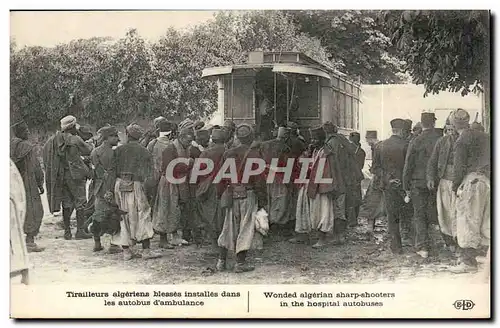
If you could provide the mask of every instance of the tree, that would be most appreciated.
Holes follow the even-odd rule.
[[[351,77],[360,79],[362,83],[372,84],[387,83],[399,83],[409,78],[403,73],[402,63],[395,55],[389,38],[386,34],[385,26],[377,20],[378,11],[342,10],[309,10],[307,11],[286,11],[287,14],[298,27],[300,31],[312,37],[318,38],[329,54],[329,60],[335,63],[337,68]]]
[[[489,120],[490,58],[490,48],[489,15],[488,11],[465,11],[451,10],[433,11],[425,10],[423,11],[408,11],[384,12],[382,18],[391,34],[392,41],[401,57],[405,62],[404,68],[410,73],[415,83],[424,85],[426,90],[424,96],[430,93],[435,94],[445,90],[456,92],[466,95],[470,92],[484,91],[486,103],[483,109],[483,123],[488,132],[490,124]]]

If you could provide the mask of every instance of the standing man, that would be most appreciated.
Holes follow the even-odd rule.
[[[334,225],[334,244],[341,244],[345,242],[345,231],[347,226],[346,209],[346,203],[349,205],[352,200],[349,194],[354,186],[360,181],[360,173],[354,160],[354,153],[348,140],[343,136],[338,133],[338,127],[331,122],[327,122],[322,125],[326,135],[324,151],[324,155],[327,159],[328,166],[330,170],[330,175],[333,179],[333,183],[331,186],[331,192],[333,197],[334,205],[333,211],[335,220]]]
[[[236,140],[235,139],[235,135],[234,137],[236,127],[235,123],[231,120],[225,120],[223,127],[227,132],[228,138],[226,141],[226,150],[229,149],[230,149],[235,146],[234,144]]]
[[[403,176],[403,187],[407,194],[411,196],[414,210],[415,246],[417,254],[423,258],[428,258],[431,240],[428,231],[431,226],[438,223],[437,217],[436,196],[436,189],[429,190],[427,186],[426,171],[428,163],[434,149],[435,143],[442,137],[435,131],[435,123],[436,119],[434,113],[421,113],[421,122],[423,129],[422,133],[414,138],[409,145],[406,157]]]
[[[243,171],[249,160],[262,157],[258,147],[251,147],[255,137],[253,128],[248,124],[242,123],[236,129],[236,135],[242,144],[236,147],[226,151],[223,156],[223,161],[230,159],[235,160],[237,171],[237,182],[225,181],[226,187],[224,193],[228,197],[222,196],[228,201],[222,204],[225,214],[225,218],[222,231],[217,242],[220,250],[216,268],[219,272],[226,270],[226,263],[228,251],[235,251],[237,261],[234,271],[238,273],[246,272],[254,270],[254,266],[247,263],[247,251],[255,245],[257,234],[255,227],[255,212],[266,205],[265,179],[261,176],[251,176],[247,184],[242,182]]]
[[[491,169],[490,138],[486,133],[469,128],[470,115],[464,110],[459,108],[452,115],[451,120],[459,135],[455,145],[453,190],[457,195],[456,205],[457,211],[457,239],[460,250],[460,257],[461,263],[456,267],[452,268],[452,272],[457,273],[473,272],[477,270],[477,262],[475,258],[480,247],[490,245],[490,173]]]
[[[348,218],[349,226],[356,226],[362,199],[361,180],[359,183],[355,184],[352,189],[352,201],[349,208],[346,209]],[[350,142],[356,147],[354,151],[354,155],[357,167],[362,175],[362,171],[364,166],[366,154],[364,150],[361,148],[360,139],[360,134],[357,132],[351,132],[349,138]]]
[[[446,245],[453,254],[456,250],[456,193],[452,190],[454,177],[453,172],[454,166],[453,164],[455,143],[458,137],[454,127],[448,118],[446,121],[446,135],[437,141],[430,159],[427,166],[427,185],[430,191],[437,189],[437,207],[438,219],[441,232]]]
[[[150,131],[145,132],[139,141],[140,144],[145,147],[148,148],[150,142],[154,140],[158,137],[158,124],[161,122],[167,120],[162,116],[158,117],[153,120],[153,127]]]
[[[104,198],[107,193],[113,193],[116,180],[116,166],[115,155],[113,147],[118,145],[119,140],[118,131],[114,126],[106,126],[99,130],[102,141],[102,144],[93,150],[90,156],[94,169],[94,180],[93,189],[89,190],[93,194],[95,201],[94,212],[92,216],[92,230],[94,238],[94,253],[103,249],[100,237],[102,233],[101,226],[107,218],[108,201]],[[118,252],[117,245],[110,246],[110,253]]]
[[[401,221],[403,213],[401,210],[404,204],[403,173],[408,145],[408,141],[404,137],[405,120],[397,118],[390,122],[392,129],[392,136],[378,144],[375,150],[372,167],[374,174],[380,178],[380,186],[383,191],[383,195],[386,206],[391,244],[390,246],[391,250],[394,254],[402,254],[402,247],[399,223]]]
[[[272,184],[267,184],[269,222],[271,231],[276,234],[283,233],[284,227],[290,218],[289,215],[290,197],[289,186],[283,180],[285,174],[278,171]],[[278,159],[277,167],[284,167],[287,161],[287,157],[290,152],[290,149],[287,143],[290,133],[290,129],[281,126],[279,129],[277,138],[267,141],[261,143],[261,149],[263,154],[263,158],[270,170],[274,170],[271,166],[273,159]]]
[[[342,209],[341,207],[345,205],[344,201],[345,197],[342,193],[341,187],[336,176],[342,176],[339,173],[339,166],[332,162],[336,158],[333,156],[328,156],[325,147],[325,141],[327,137],[326,130],[323,125],[323,127],[311,129],[311,135],[314,140],[315,148],[312,154],[313,161],[308,184],[307,185],[307,195],[310,199],[310,211],[309,218],[312,230],[319,230],[319,240],[311,247],[316,248],[324,247],[327,243],[327,234],[334,231],[335,225],[342,224],[340,220],[336,220],[336,216]],[[334,183],[320,183],[316,182],[319,178],[332,179]],[[319,164],[322,159],[324,162],[323,172],[320,168]],[[305,223],[304,231],[307,231],[307,220],[300,220]],[[345,219],[345,207],[343,215]],[[319,129],[323,130],[320,133]]]
[[[27,124],[23,121],[15,123],[12,127],[13,135],[11,139],[10,152],[10,157],[15,164],[21,175],[24,184],[26,199],[26,213],[24,221],[23,229],[26,236],[26,244],[28,252],[40,252],[45,249],[37,245],[34,240],[39,232],[43,216],[43,209],[40,194],[44,194],[44,175],[39,162],[35,154],[33,144],[28,141],[29,131]]]
[[[115,151],[116,169],[116,175],[117,177],[114,189],[115,200],[120,210],[128,213],[122,216],[123,220],[120,223],[120,232],[112,237],[112,244],[121,245],[123,249],[124,260],[128,260],[132,259],[134,255],[130,247],[137,243],[141,243],[143,249],[142,258],[147,259],[156,258],[162,256],[151,251],[150,246],[150,241],[154,234],[151,216],[151,208],[147,199],[144,188],[144,181],[149,178],[152,174],[153,163],[152,156],[146,148],[138,142],[143,135],[143,129],[138,125],[133,123],[126,127],[126,134],[127,142],[117,147]]]
[[[225,150],[224,144],[227,139],[227,132],[223,129],[212,129],[212,140],[213,144],[210,148],[206,149],[200,154],[199,158],[209,158],[214,164],[214,169],[208,175],[200,176],[197,182],[196,197],[199,201],[200,210],[201,216],[205,224],[206,230],[212,243],[212,248],[217,249],[217,240],[221,232],[224,221],[224,216],[220,207],[220,199],[223,191],[220,184],[214,184],[214,178],[218,173],[222,165],[222,160]],[[206,169],[203,165],[200,169]]]
[[[203,242],[202,225],[203,227],[203,214],[201,211],[200,203],[196,196],[197,186],[198,185],[189,183],[190,195],[190,200],[189,200],[191,211],[191,221],[195,225],[183,233],[185,239],[190,237],[199,248]],[[195,124],[195,139],[189,147],[188,150],[189,156],[194,162],[208,146],[210,141],[210,131],[202,126],[197,130]]]
[[[162,152],[161,173],[153,216],[154,230],[160,234],[160,242],[162,247],[166,247],[167,241],[173,246],[186,245],[189,243],[183,238],[183,230],[189,230],[192,218],[190,208],[189,173],[193,164],[178,163],[173,169],[173,171],[166,171],[172,161],[178,158],[189,159],[189,153],[188,151],[194,138],[194,125],[192,121],[186,120],[180,124],[178,137],[164,148]],[[183,183],[173,183],[166,177],[180,178],[187,177]]]
[[[413,132],[410,138],[410,141],[421,134],[423,130],[423,127],[421,122],[417,122],[413,128]]]
[[[366,134],[365,139],[371,150],[371,154],[372,164],[370,168],[370,172],[372,176],[360,209],[358,217],[367,219],[369,232],[373,234],[376,218],[384,216],[385,208],[383,192],[381,188],[380,176],[375,175],[373,164],[376,148],[379,143],[377,136],[377,131],[367,131]]]
[[[161,176],[162,152],[173,141],[171,140],[172,128],[173,128],[172,123],[166,120],[161,120],[157,125],[159,132],[159,136],[155,139],[150,142],[148,146],[148,151],[152,153],[154,167],[152,176],[146,183],[146,189],[148,200],[152,208],[154,214],[154,210],[159,181]],[[161,242],[160,247],[164,248],[165,244]]]
[[[82,156],[89,156],[92,150],[92,146],[84,141],[78,134],[76,117],[70,115],[61,119],[61,132],[58,131],[53,139],[50,139],[44,147],[44,161],[46,161],[47,177],[47,189],[51,211],[58,209],[62,203],[63,210],[64,238],[71,241],[72,237],[70,225],[70,220],[72,212],[76,209],[77,231],[75,235],[75,239],[89,239],[93,236],[84,232],[85,216],[85,207],[87,202],[86,193],[86,180],[91,178],[91,172],[88,166],[83,161]]]

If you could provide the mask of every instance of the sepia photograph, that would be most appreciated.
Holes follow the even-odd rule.
[[[492,13],[487,10],[280,10],[131,10],[61,11],[10,10],[10,318],[491,318],[490,252],[491,92]]]

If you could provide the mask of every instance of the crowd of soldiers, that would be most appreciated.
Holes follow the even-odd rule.
[[[126,140],[121,144],[117,128],[109,124],[99,129],[94,137],[89,129],[78,125],[76,117],[66,116],[60,121],[61,129],[44,144],[43,151],[43,171],[28,139],[28,128],[25,122],[19,121],[12,125],[11,156],[23,176],[28,202],[24,228],[28,252],[44,251],[34,240],[39,231],[43,213],[40,196],[46,191],[51,214],[61,212],[65,240],[73,239],[70,223],[72,213],[76,210],[76,240],[94,238],[94,252],[102,251],[101,235],[112,235],[108,253],[122,253],[124,260],[140,257],[146,259],[162,257],[162,249],[172,249],[193,243],[200,247],[209,244],[217,254],[216,271],[226,271],[228,251],[236,254],[235,272],[245,272],[255,269],[246,260],[248,250],[262,247],[265,237],[286,238],[289,242],[311,244],[314,249],[346,242],[346,230],[358,224],[359,218],[367,219],[372,232],[377,216],[387,215],[391,249],[394,254],[402,253],[403,244],[412,245],[419,256],[427,258],[433,246],[429,231],[434,224],[439,226],[447,246],[453,252],[457,252],[462,261],[454,270],[458,272],[469,272],[477,266],[476,257],[482,246],[489,244],[490,147],[489,136],[477,126],[469,126],[470,117],[466,111],[459,109],[450,114],[445,130],[436,128],[434,113],[422,113],[421,121],[413,128],[410,120],[397,119],[391,120],[392,136],[379,143],[375,131],[367,131],[366,139],[372,150],[373,161],[370,171],[374,176],[363,200],[361,186],[366,155],[360,144],[360,134],[353,131],[347,139],[331,121],[309,129],[305,139],[296,123],[290,122],[276,129],[271,140],[261,140],[253,125],[244,123],[237,125],[229,119],[221,126],[207,126],[202,122],[187,119],[177,124],[160,117],[154,120],[154,129],[146,132],[134,122],[125,128]],[[211,159],[215,169],[191,182],[173,183],[169,176],[190,177],[196,158]],[[241,181],[241,171],[252,158],[264,159],[267,169],[245,181]],[[215,178],[226,159],[235,159],[238,176],[237,182],[226,178],[216,182]],[[266,183],[276,158],[279,167],[294,158],[291,182],[285,181],[283,172],[275,169],[273,183]],[[294,183],[301,174],[300,158],[310,158],[306,182]],[[190,159],[169,171],[170,163],[180,158]],[[159,249],[151,249],[151,239],[159,235]],[[311,179],[319,175],[332,181]],[[86,184],[90,179],[89,198],[86,193]]]

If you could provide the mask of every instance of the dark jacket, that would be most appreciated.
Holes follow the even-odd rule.
[[[262,158],[263,156],[258,145],[253,147],[242,144],[226,151],[223,156],[223,162],[230,158],[235,160],[237,171],[238,183],[234,184],[228,179],[223,179],[221,184],[234,189],[235,186],[244,185],[248,189],[253,189],[256,195],[259,207],[263,207],[267,204],[266,183],[265,173],[255,176],[250,176],[248,183],[244,184],[241,183],[244,168],[249,158]],[[247,154],[246,159],[245,154]]]
[[[358,166],[359,169],[362,170],[364,166],[366,156],[366,152],[361,148],[361,145],[356,145],[355,156],[356,162]]]
[[[103,197],[105,193],[110,191],[114,193],[114,187],[116,179],[116,169],[115,154],[113,149],[106,144],[102,144],[102,145],[94,149],[91,154],[91,159],[94,166],[94,188],[93,192],[95,196]]]
[[[427,165],[434,149],[435,143],[443,136],[434,129],[426,129],[419,135],[412,140],[409,145],[406,157],[403,175],[403,189],[409,191],[411,187],[426,188]]]
[[[153,162],[151,153],[143,146],[136,141],[132,141],[119,146],[115,149],[116,171],[117,177],[123,177],[125,175],[131,176],[131,180],[136,181],[143,182],[147,179],[152,177],[153,167]]]
[[[333,179],[333,189],[336,194],[344,194],[350,187],[358,184],[363,178],[361,170],[358,167],[355,158],[355,146],[351,143],[343,136],[339,134],[333,134],[326,139],[324,150],[325,148],[325,154],[328,158],[331,175]]]
[[[389,138],[378,143],[375,148],[375,152],[373,160],[372,169],[373,173],[380,179],[375,187],[388,188],[391,180],[397,180],[402,181],[406,155],[408,147],[408,141],[398,136],[394,135]]]
[[[460,135],[455,144],[454,155],[454,174],[455,178],[453,182],[453,189],[456,191],[467,174],[474,172],[483,173],[489,178],[491,169],[490,142],[490,136],[483,132],[471,129],[467,129]]]
[[[214,168],[209,174],[198,177],[196,195],[198,197],[203,197],[208,191],[213,183],[214,179],[217,175],[223,163],[222,161],[225,150],[224,144],[214,144],[214,145],[206,149],[200,154],[199,158],[207,158],[211,160],[214,164]],[[217,195],[220,197],[223,191],[220,183],[218,183],[216,187],[217,189]],[[199,169],[203,170],[206,169],[206,164],[202,164]]]
[[[452,164],[453,162],[453,150],[454,144],[456,140],[456,136],[446,135],[437,141],[431,156],[427,165],[427,181],[433,181],[437,182],[442,179],[446,171],[447,165]]]

